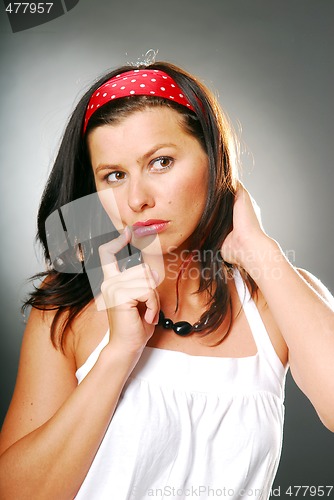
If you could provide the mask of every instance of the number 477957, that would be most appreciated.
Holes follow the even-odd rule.
[[[6,8],[6,12],[13,14],[23,13],[24,14],[42,14],[44,13],[49,14],[54,3],[47,3],[41,2],[39,3],[27,2],[25,3],[9,3]]]
[[[324,496],[329,497],[333,489],[333,486],[289,486],[285,492],[286,495],[292,497],[298,496],[303,497],[322,497]]]

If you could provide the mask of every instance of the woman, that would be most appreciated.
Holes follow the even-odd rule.
[[[278,244],[264,232],[249,194],[238,180],[232,134],[213,97],[196,79],[179,68],[166,63],[156,63],[142,68],[123,67],[109,74],[93,86],[80,101],[68,125],[40,207],[38,233],[49,267],[43,284],[28,301],[33,306],[24,337],[17,383],[1,436],[1,498],[114,499],[177,498],[217,496],[267,498],[278,464],[282,441],[284,380],[288,362],[295,380],[313,404],[325,426],[334,431],[333,390],[334,325],[333,298],[320,282],[304,271],[297,270],[288,263]],[[101,295],[93,289],[88,272],[67,273],[56,271],[45,226],[50,216],[77,199],[89,195],[96,197],[121,235],[99,246],[102,271]],[[129,246],[141,250],[142,262],[122,270],[115,255]],[[71,257],[86,267],[88,250],[77,241]],[[93,240],[88,254],[96,252]],[[90,226],[97,223],[94,213]]]

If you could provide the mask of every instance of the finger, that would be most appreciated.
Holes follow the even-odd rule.
[[[117,261],[116,254],[123,248],[131,241],[131,233],[130,228],[126,227],[121,235],[115,239],[99,247],[99,252],[102,270],[103,270],[104,278],[107,279],[114,276],[120,272]]]
[[[104,280],[101,286],[101,290],[106,307],[110,308],[124,304],[135,304],[147,292],[156,288],[156,284],[152,275],[150,274],[148,266],[145,266],[141,265],[126,271],[115,275],[108,279]]]
[[[153,289],[155,289],[159,283],[159,275],[157,271],[156,270],[152,270],[149,265],[145,264],[142,264],[146,278]]]
[[[148,289],[153,289],[153,280],[152,280],[145,276],[146,277],[141,277],[125,281],[116,279],[112,278],[113,281],[110,288],[117,292],[121,290],[127,290],[129,294],[129,299],[133,298],[131,297],[131,290],[140,288],[150,290]],[[104,284],[104,288],[108,287],[109,283],[105,281]],[[132,296],[135,297],[135,295]]]
[[[237,198],[241,198],[242,197],[244,198],[249,194],[244,184],[239,180],[238,181],[236,193],[235,200],[235,202]]]
[[[238,187],[236,192],[235,201],[235,202],[239,199],[243,201],[245,203],[249,203],[247,202],[251,201],[253,205],[255,202],[248,190],[246,188],[244,184],[239,180],[238,183]]]
[[[159,275],[156,271],[151,269],[148,264],[143,263],[132,268],[128,270],[122,272],[122,275],[118,277],[123,281],[126,287],[126,283],[131,287],[136,280],[140,279],[144,279],[148,287],[155,289],[158,285],[159,281]]]
[[[261,209],[260,207],[254,198],[248,190],[243,186],[244,193],[246,198],[245,197],[246,202],[249,201],[251,202],[251,205],[253,209],[257,219],[260,224],[261,228],[262,226],[261,213]]]
[[[105,295],[104,297],[107,309],[117,308],[117,310],[129,310],[133,308],[137,308],[139,303],[144,303],[146,304],[149,300],[150,309],[154,310],[153,317],[156,313],[156,308],[154,308],[154,302],[157,302],[157,296],[156,292],[152,289],[145,286],[139,286],[128,289],[125,288],[121,289],[115,289],[113,295]]]
[[[242,199],[243,203],[252,208],[255,214],[257,220],[262,230],[264,230],[262,222],[261,212],[261,208],[251,194],[246,188],[240,180],[238,190],[236,195],[236,199],[238,198]]]
[[[144,317],[145,321],[149,324],[153,324],[154,325],[158,324],[159,317],[160,305],[159,296],[156,290],[152,290],[152,294],[149,295],[148,299],[145,304],[147,309],[146,310]]]
[[[140,264],[117,274],[116,276],[112,276],[112,281],[114,285],[118,287],[121,286],[128,287],[137,286],[138,280],[143,280],[149,288],[156,288],[159,281],[159,274],[155,270],[151,270],[148,264]]]
[[[145,292],[144,289],[138,288],[136,291],[138,295],[136,301],[136,305],[133,305],[137,310],[143,321],[149,324],[153,325],[157,324],[159,319],[160,303],[159,296],[156,290],[150,289]]]

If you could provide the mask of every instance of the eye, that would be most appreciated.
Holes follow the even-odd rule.
[[[170,157],[166,156],[162,156],[160,157],[155,159],[150,163],[150,167],[151,165],[153,171],[157,172],[161,172],[169,169],[172,167],[174,163],[174,159]]]
[[[124,180],[126,176],[125,172],[119,171],[116,171],[109,173],[105,176],[105,180],[110,184],[115,184],[119,183],[123,180]]]

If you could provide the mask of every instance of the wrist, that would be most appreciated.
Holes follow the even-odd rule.
[[[262,280],[269,277],[274,278],[278,276],[281,264],[283,260],[286,260],[284,255],[279,245],[275,240],[264,234],[264,235],[255,242],[253,242],[252,248],[246,249],[243,252],[242,266],[245,270],[253,279],[253,280],[259,284]]]
[[[105,346],[101,352],[99,357],[99,361],[104,367],[104,369],[110,370],[114,378],[116,373],[120,381],[122,380],[126,381],[129,376],[136,365],[142,353],[143,352],[129,352],[123,349],[119,348],[115,346],[110,342]]]

